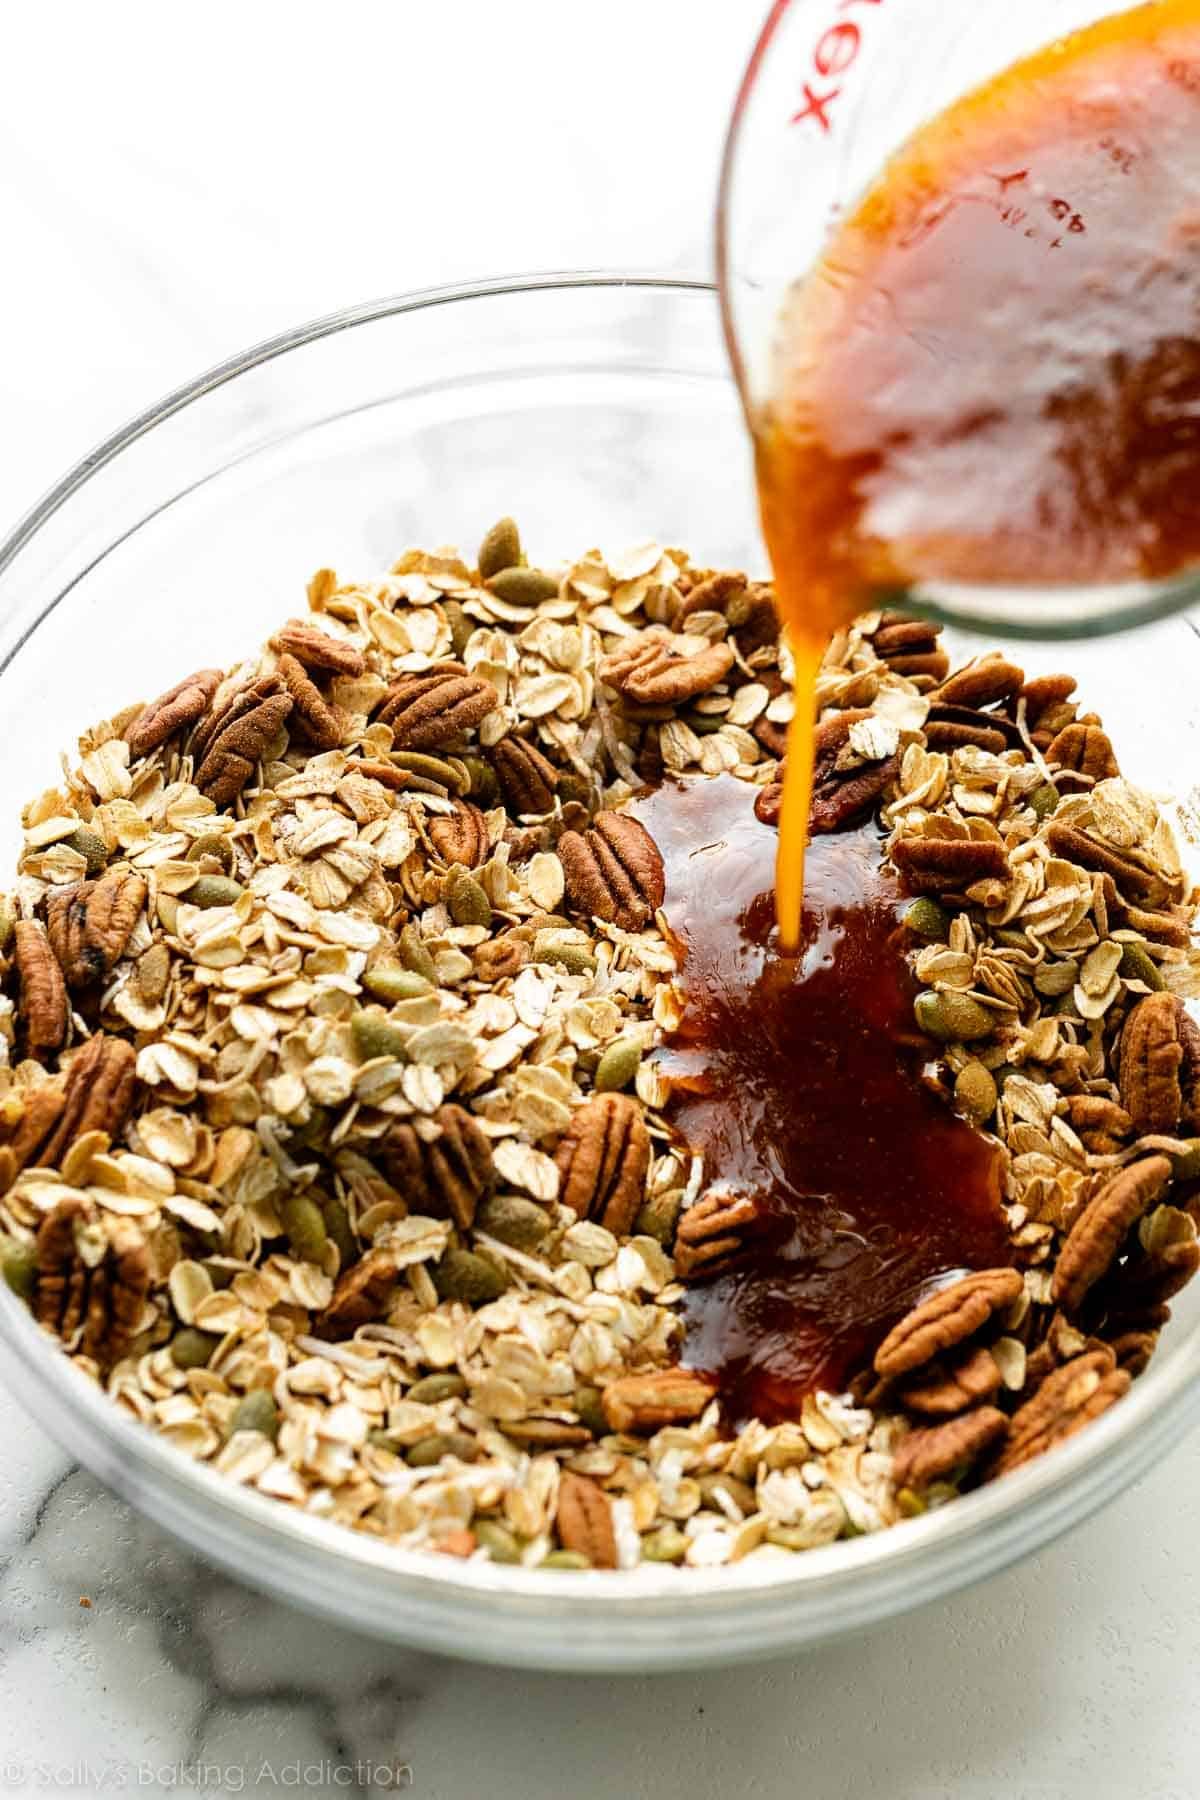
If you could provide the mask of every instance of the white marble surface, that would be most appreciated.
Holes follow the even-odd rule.
[[[981,1588],[832,1652],[750,1670],[636,1682],[486,1672],[376,1645],[286,1612],[208,1571],[112,1500],[0,1395],[0,1793],[382,1793],[402,1788],[447,1800],[469,1795],[733,1795],[849,1800],[879,1792],[898,1800],[1006,1796],[1024,1800],[1187,1800],[1200,1792],[1200,1716],[1192,1701],[1200,1638],[1200,1441],[1192,1439],[1128,1496],[1063,1543]],[[299,4],[127,0],[113,8],[44,0],[7,17],[5,106],[0,114],[0,210],[6,233],[0,516],[7,523],[90,443],[175,382],[251,340],[347,301],[407,287],[528,267],[611,265],[703,268],[720,127],[759,11],[759,0],[450,0],[312,8]]]

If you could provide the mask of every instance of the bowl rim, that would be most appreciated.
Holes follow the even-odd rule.
[[[644,271],[566,270],[518,273],[458,283],[436,284],[336,309],[254,343],[204,370],[132,416],[65,471],[17,520],[0,543],[0,575],[67,499],[111,461],[158,425],[234,379],[298,349],[345,331],[388,318],[471,300],[550,291],[640,289],[717,296],[716,283],[701,276]]]
[[[0,1371],[23,1406],[29,1403],[12,1376],[18,1368],[42,1406],[37,1421],[122,1497],[212,1562],[296,1604],[346,1624],[348,1585],[376,1610],[355,1620],[360,1629],[473,1660],[577,1670],[664,1669],[752,1659],[844,1635],[965,1586],[1046,1544],[1110,1499],[1165,1452],[1200,1414],[1200,1326],[1143,1375],[1122,1402],[1057,1451],[935,1513],[779,1560],[686,1571],[646,1564],[625,1571],[548,1571],[442,1557],[397,1546],[250,1490],[183,1454],[126,1415],[64,1355],[56,1354],[26,1308],[0,1282]],[[717,302],[714,283],[685,275],[566,271],[436,286],[340,309],[260,342],[216,365],[135,416],[74,465],[18,522],[0,547],[0,574],[87,480],[157,425],[245,372],[339,333],[430,307],[529,293],[638,289]],[[721,1636],[683,1630],[704,1622]]]

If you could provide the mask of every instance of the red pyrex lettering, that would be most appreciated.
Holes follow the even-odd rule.
[[[842,0],[838,11],[842,16],[826,28],[815,45],[812,58],[814,80],[805,81],[803,88],[803,104],[792,117],[791,124],[812,118],[826,134],[832,129],[828,109],[842,92],[841,85],[829,86],[830,81],[844,74],[854,63],[861,49],[862,33],[858,20],[843,16],[861,8],[881,5],[883,0]]]

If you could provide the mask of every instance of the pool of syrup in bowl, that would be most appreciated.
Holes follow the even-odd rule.
[[[685,1363],[716,1375],[731,1419],[794,1417],[807,1391],[842,1386],[906,1309],[948,1276],[1011,1260],[1001,1201],[1001,1154],[993,1142],[958,1117],[923,1074],[934,1047],[916,1031],[911,1007],[917,987],[904,959],[903,893],[882,862],[883,839],[876,825],[814,839],[809,848],[800,953],[780,953],[773,905],[776,832],[754,816],[755,789],[731,776],[666,784],[634,805],[665,859],[667,921],[682,962],[683,1020],[660,1051],[660,1066],[673,1088],[667,1116],[683,1144],[704,1158],[705,1190],[755,1197],[764,1222],[739,1266],[691,1287],[685,1303]]]

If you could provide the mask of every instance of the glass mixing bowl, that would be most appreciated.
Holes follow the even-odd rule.
[[[232,662],[303,605],[304,583],[317,566],[372,573],[412,542],[475,541],[498,514],[512,510],[539,557],[646,538],[687,545],[707,564],[761,567],[747,443],[712,289],[699,282],[592,276],[550,276],[425,293],[361,306],[254,348],[168,397],[74,467],[0,548],[0,706],[7,752],[0,767],[0,855],[11,869],[21,803],[56,778],[58,753],[85,725],[203,665]],[[120,1495],[227,1571],[286,1600],[364,1631],[455,1655],[527,1667],[638,1671],[724,1663],[794,1650],[865,1626],[993,1572],[1079,1521],[1155,1461],[1200,1410],[1200,1304],[1183,1299],[1155,1365],[1113,1411],[1049,1457],[930,1516],[779,1562],[684,1573],[655,1565],[619,1574],[524,1570],[401,1551],[232,1485],[124,1417],[52,1344],[0,1284],[0,1370],[36,1420]],[[1183,793],[1200,763],[1200,646],[1187,619],[1177,617],[1124,639],[1021,654],[1037,670],[1065,660],[1111,729],[1127,772],[1151,788]]]

